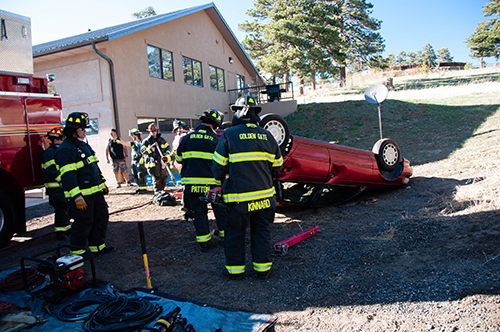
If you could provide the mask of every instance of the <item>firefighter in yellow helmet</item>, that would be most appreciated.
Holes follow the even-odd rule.
[[[48,132],[45,136],[48,144],[41,157],[42,167],[42,175],[44,183],[46,189],[46,193],[49,197],[49,203],[54,209],[54,223],[56,236],[57,240],[66,240],[71,227],[69,219],[69,206],[62,187],[59,167],[55,161],[55,153],[64,139],[63,133],[61,127],[55,127]]]
[[[228,176],[222,187],[222,199],[227,206],[225,237],[225,266],[221,272],[223,276],[232,279],[242,279],[245,274],[245,242],[246,228],[250,225],[251,239],[251,253],[254,270],[258,279],[267,279],[272,265],[271,259],[270,226],[274,219],[276,203],[273,179],[273,173],[278,173],[283,163],[279,147],[272,134],[258,125],[260,121],[259,113],[261,109],[252,96],[245,96],[238,99],[231,108],[235,113],[231,127],[225,130],[220,139],[214,154],[212,170],[215,180],[223,181]]]

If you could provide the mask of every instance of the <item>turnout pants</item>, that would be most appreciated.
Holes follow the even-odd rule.
[[[63,232],[68,231],[71,227],[69,221],[69,206],[66,198],[63,191],[49,192],[49,204],[53,207],[55,211],[54,224],[55,228],[55,232]]]
[[[87,242],[90,250],[95,253],[105,248],[105,239],[109,218],[108,206],[101,191],[92,195],[84,196],[85,201],[88,206],[86,210],[77,210],[74,200],[71,201],[70,208],[70,217],[74,219],[74,220],[71,230],[71,237],[70,244],[78,246],[87,247]]]
[[[208,203],[202,201],[198,198],[203,194],[197,193],[185,193],[184,200],[186,204],[194,213],[194,223],[196,234],[197,242],[206,242],[211,239],[210,228],[208,216]],[[211,204],[216,219],[217,227],[222,238],[225,234],[226,222],[226,209],[216,204]]]
[[[254,270],[258,272],[265,272],[271,269],[272,264],[270,259],[271,253],[271,243],[270,224],[274,219],[275,210],[271,209],[263,210],[258,212],[241,214],[236,212],[235,208],[235,204],[230,204],[227,209],[227,213],[226,217],[227,221],[225,232],[225,259],[226,269],[232,274],[245,273],[245,243],[246,229],[250,224],[251,248],[251,252]]]
[[[143,165],[139,165],[133,164],[131,166],[133,176],[140,190],[147,190],[147,184],[146,175],[147,171]]]
[[[166,169],[162,168],[161,161],[157,161],[155,166],[154,168],[150,168],[148,169],[148,173],[153,177],[153,181],[154,193],[164,190],[168,177],[168,172]]]

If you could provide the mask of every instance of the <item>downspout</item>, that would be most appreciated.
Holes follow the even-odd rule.
[[[98,50],[97,49],[94,42],[92,42],[92,47],[93,49],[96,53],[107,61],[109,65],[112,95],[113,107],[114,120],[115,124],[114,128],[116,128],[118,136],[120,137],[120,132],[119,119],[117,103],[116,92],[115,80],[114,71],[114,66],[112,60],[104,54]]]

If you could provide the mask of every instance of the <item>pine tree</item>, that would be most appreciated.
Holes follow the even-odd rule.
[[[379,30],[382,22],[371,17],[373,5],[365,0],[323,0],[327,3],[333,3],[337,8],[338,13],[337,15],[340,26],[340,35],[342,39],[341,48],[341,52],[345,54],[345,61],[339,63],[340,69],[340,86],[345,86],[346,78],[346,67],[358,62],[358,66],[363,67],[371,61],[385,49],[384,41],[380,34],[375,31]]]
[[[440,49],[439,49],[437,53],[437,61],[438,63],[447,62],[451,62],[453,61],[453,57],[452,57],[448,48],[444,47]]]
[[[469,36],[466,40],[467,45],[471,52],[471,56],[475,58],[480,58],[481,67],[484,67],[483,58],[493,56],[498,60],[500,57],[500,0],[490,0],[490,2],[483,7],[483,12],[485,17],[494,16],[487,21],[478,23],[475,32]]]

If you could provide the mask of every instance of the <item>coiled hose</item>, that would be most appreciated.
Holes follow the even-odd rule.
[[[59,310],[55,315],[58,319],[62,321],[69,322],[77,321],[86,319],[98,306],[116,297],[108,294],[98,293],[97,292],[96,296],[88,297],[73,303],[69,303],[59,309]]]
[[[85,320],[84,327],[86,331],[134,331],[140,327],[147,324],[163,310],[158,304],[154,305],[146,299],[130,299],[126,297],[118,297],[118,298],[106,301],[93,311]]]
[[[22,273],[22,270],[18,270],[11,273],[4,278],[0,280],[0,289],[4,291],[15,291],[24,289],[24,285]],[[41,285],[44,281],[44,276],[41,275],[36,268],[26,268],[25,270],[27,282],[28,286],[37,286]]]

